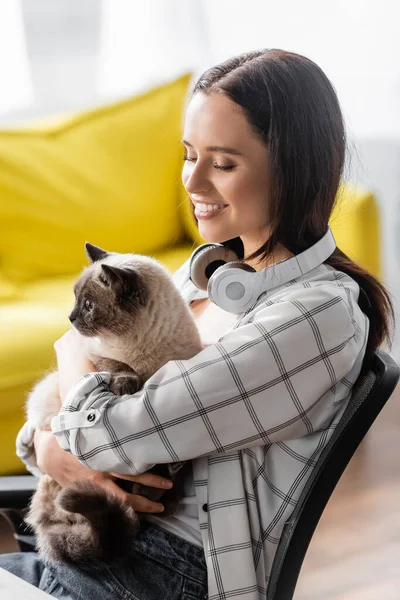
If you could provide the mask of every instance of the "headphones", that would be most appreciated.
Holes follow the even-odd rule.
[[[207,290],[210,300],[224,310],[236,314],[244,313],[256,303],[261,294],[299,277],[307,273],[320,265],[330,257],[336,247],[336,243],[329,225],[328,230],[321,239],[309,248],[295,256],[280,262],[271,265],[259,271],[245,263],[238,262],[238,255],[231,249],[221,243],[207,243],[200,246],[194,251],[190,259],[190,279],[195,286],[201,290]]]

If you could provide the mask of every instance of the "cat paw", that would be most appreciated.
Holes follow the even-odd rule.
[[[111,392],[116,395],[134,394],[142,387],[143,383],[139,376],[134,373],[117,373],[112,376],[109,386]]]

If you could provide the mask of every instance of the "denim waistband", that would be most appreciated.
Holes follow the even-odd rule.
[[[182,574],[184,577],[191,578],[203,585],[207,584],[207,571],[204,553],[203,549],[165,530],[150,522],[145,522],[142,526],[140,533],[134,542],[134,549],[155,561]]]

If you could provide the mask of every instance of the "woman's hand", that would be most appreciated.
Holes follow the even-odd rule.
[[[77,458],[61,449],[53,433],[48,430],[35,430],[34,441],[37,462],[39,469],[54,479],[61,487],[65,487],[79,480],[86,480],[101,487],[119,498],[125,503],[131,505],[137,512],[156,513],[163,512],[164,508],[162,504],[151,501],[144,497],[126,492],[119,487],[115,482],[117,478],[135,481],[144,485],[161,489],[169,489],[171,482],[159,476],[149,472],[136,476],[102,472],[93,470],[81,464]]]
[[[54,347],[57,357],[59,380],[59,389],[61,401],[63,403],[69,391],[77,380],[88,372],[95,372],[96,369],[92,362],[87,358],[84,352],[82,336],[73,328],[55,342]]]

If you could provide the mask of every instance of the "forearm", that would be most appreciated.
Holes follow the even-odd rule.
[[[139,512],[158,513],[164,511],[164,506],[158,502],[154,502],[144,497],[124,492],[115,482],[117,476],[101,471],[93,470],[81,464],[77,458],[61,449],[54,435],[49,430],[36,430],[34,436],[34,446],[36,450],[37,462],[41,470],[52,478],[62,487],[66,487],[81,479],[102,487],[118,497],[124,502],[132,506]],[[159,476],[151,473],[147,473],[132,480],[145,485],[162,489],[169,489],[172,484]]]
[[[54,437],[51,431],[47,429],[36,429],[34,434],[33,441],[38,466],[44,473],[48,473],[48,469],[52,465],[54,461],[58,461],[65,452],[60,448],[58,444],[54,444]]]
[[[54,479],[62,486],[68,485],[72,481],[84,478],[87,474],[88,468],[81,464],[76,457],[61,449],[51,430],[36,430],[34,436],[34,446],[36,454],[37,465],[42,472],[49,475]]]

